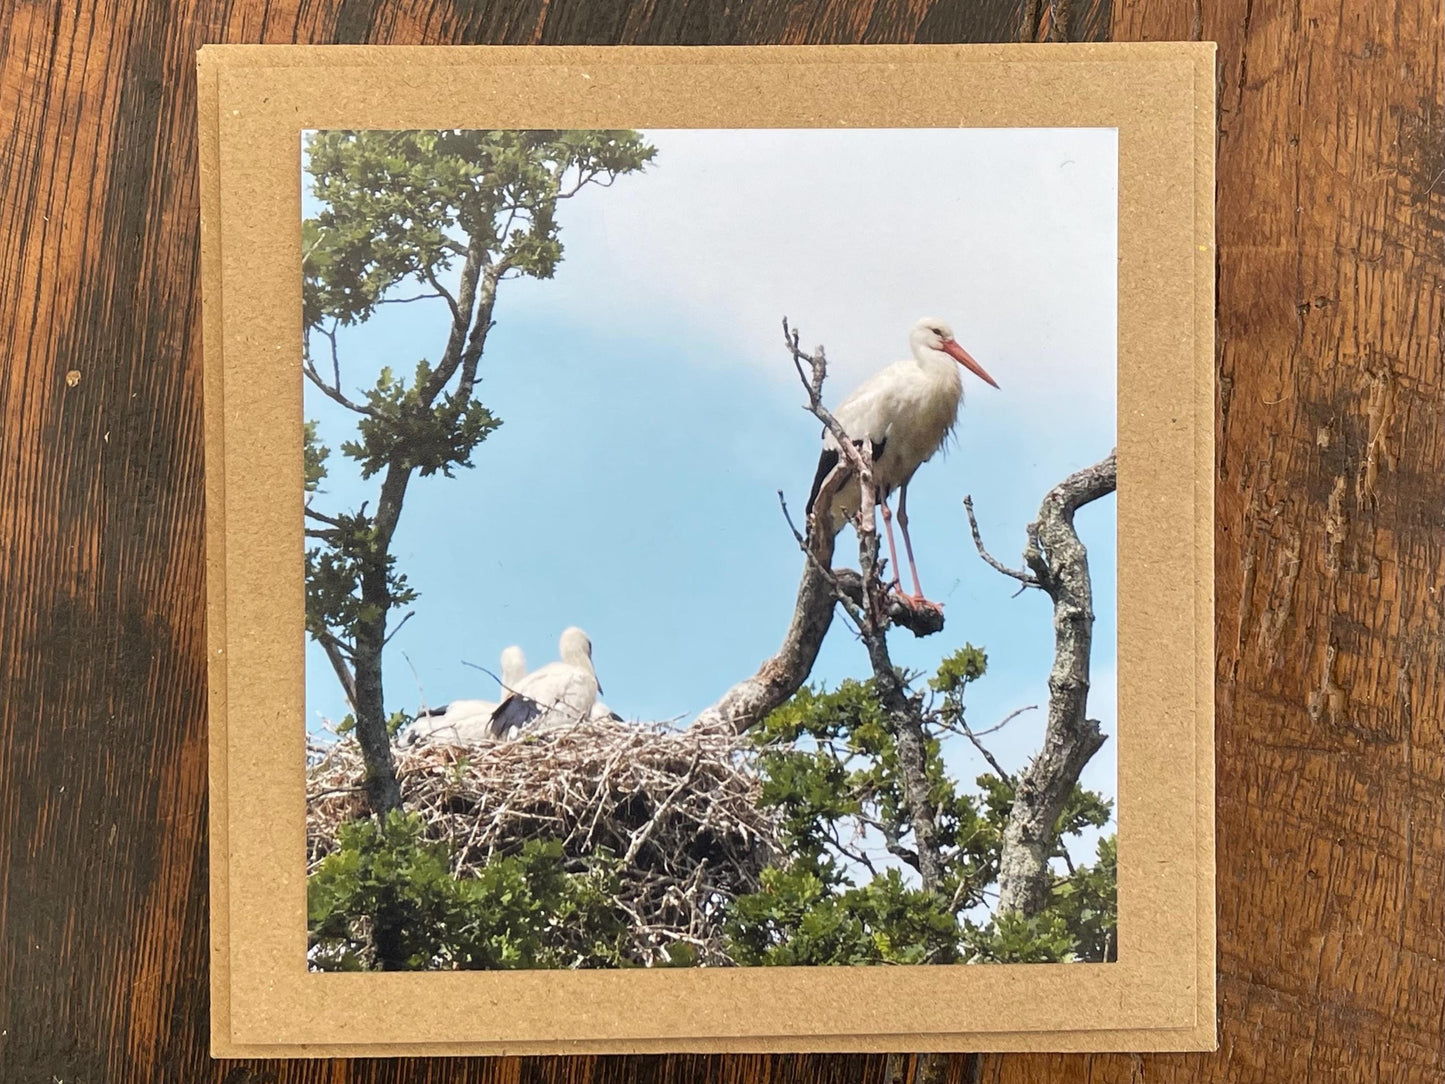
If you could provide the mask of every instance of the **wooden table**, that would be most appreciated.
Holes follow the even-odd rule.
[[[0,1081],[79,1084],[479,1081],[883,1081],[885,1059],[856,1057],[610,1058],[388,1062],[211,1063],[207,1054],[205,783],[201,409],[194,51],[204,42],[579,43],[950,42],[1038,37],[1219,40],[1218,758],[1220,1049],[1215,1055],[957,1057],[953,1078],[1003,1082],[1266,1081],[1437,1081],[1444,1078],[1445,948],[1442,852],[1442,584],[1445,514],[1441,296],[1445,216],[1440,3],[1204,0],[1076,0],[1063,28],[1032,0],[479,0],[457,3],[296,0],[8,0],[0,27],[0,645]]]

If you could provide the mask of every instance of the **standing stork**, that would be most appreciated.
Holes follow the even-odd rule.
[[[908,484],[919,467],[936,453],[953,430],[964,395],[959,364],[996,389],[998,384],[956,340],[950,327],[939,319],[923,318],[914,325],[908,337],[913,357],[890,364],[857,387],[832,413],[854,444],[869,443],[876,496],[884,521],[895,587],[902,594],[888,498],[895,489],[899,492],[898,515],[914,589],[910,603],[938,608],[923,597],[909,536],[906,502]],[[857,513],[862,498],[857,486],[847,484],[852,472],[833,434],[824,432],[824,445],[807,505],[810,526],[822,518],[833,536]],[[815,518],[815,506],[826,483],[832,496]]]

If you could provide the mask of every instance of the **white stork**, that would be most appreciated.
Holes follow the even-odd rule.
[[[592,646],[589,638],[580,628],[570,627],[561,634],[559,642],[559,661],[547,664],[519,680],[490,717],[488,731],[492,737],[506,737],[513,729],[564,722],[574,723],[588,719],[597,701],[600,689],[591,658]]]
[[[459,699],[438,708],[429,709],[420,714],[407,735],[408,745],[433,740],[454,742],[460,744],[474,744],[487,738],[489,720],[498,707],[498,702],[475,699]],[[526,673],[526,659],[520,647],[512,644],[501,652],[500,698],[505,698],[521,681]]]
[[[907,487],[916,470],[936,453],[953,430],[963,398],[963,384],[956,362],[990,385],[998,386],[976,360],[955,341],[951,327],[936,318],[923,318],[915,324],[908,335],[913,358],[894,362],[858,386],[832,413],[847,435],[857,444],[869,441],[877,502],[883,515],[895,585],[902,595],[888,499],[894,490],[899,491],[898,514],[914,589],[909,601],[917,605],[937,606],[924,598],[913,558],[906,505]],[[824,445],[807,505],[810,521],[821,489],[835,470],[850,471],[846,460],[840,461],[840,447],[830,432],[824,432]],[[856,485],[848,485],[846,476],[829,501],[827,529],[834,535],[858,512],[861,495]]]

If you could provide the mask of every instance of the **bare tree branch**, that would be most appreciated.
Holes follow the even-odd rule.
[[[981,731],[972,732],[977,737],[981,737],[998,732],[1019,715],[1030,711],[1037,710],[1038,705],[1027,705],[1014,710],[1007,715],[998,723],[993,726]]]
[[[1013,807],[1003,837],[999,874],[1000,912],[1017,911],[1025,915],[1036,915],[1048,905],[1051,882],[1049,860],[1058,843],[1055,825],[1083,767],[1106,741],[1097,721],[1086,716],[1093,619],[1092,592],[1086,550],[1074,529],[1074,515],[1081,506],[1115,491],[1117,482],[1116,454],[1112,452],[1105,459],[1070,476],[1044,496],[1038,518],[1028,527],[1024,559],[1039,587],[1052,598],[1056,656],[1049,680],[1050,695],[1047,724],[1042,749],[1018,779]]]
[[[874,675],[874,686],[894,737],[903,784],[903,796],[916,847],[921,885],[927,891],[937,891],[942,881],[943,862],[933,803],[929,797],[930,788],[927,775],[926,736],[922,718],[915,702],[911,700],[888,654],[885,629],[873,626],[863,630],[863,643],[868,652]]]
[[[842,604],[848,617],[852,619],[855,630],[864,617],[862,611],[864,603],[861,586],[861,578],[854,572],[856,590],[851,592],[845,589],[838,573],[831,569],[827,559],[821,559],[794,523],[782,490],[777,493],[782,514],[799,548],[805,556],[805,561],[822,575],[832,592],[834,600]]]
[[[1009,568],[993,557],[985,548],[972,504],[971,495],[965,495],[964,503],[976,547],[981,557],[998,572],[1018,580],[1026,586],[1039,586],[1036,577],[1028,571],[1016,570]]]
[[[858,633],[869,655],[876,691],[896,743],[907,815],[914,835],[920,879],[924,890],[935,891],[942,881],[942,855],[927,775],[926,738],[922,716],[890,658],[886,637],[894,597],[879,575],[878,540],[875,517],[876,491],[873,481],[871,447],[867,442],[855,442],[822,403],[822,387],[826,374],[826,358],[821,345],[810,355],[800,348],[800,334],[783,318],[785,343],[809,398],[807,409],[825,426],[840,448],[840,464],[821,488],[814,505],[813,526],[825,525],[833,492],[839,484],[858,484],[861,502],[854,522],[858,538],[862,604],[857,607]],[[832,546],[829,529],[812,529],[812,544]]]
[[[832,620],[837,595],[827,580],[825,563],[805,561],[790,625],[777,652],[762,663],[755,674],[734,685],[721,699],[701,713],[694,724],[698,726],[722,726],[741,732],[753,727],[796,692],[807,679]],[[827,548],[831,557],[831,538]]]
[[[400,298],[381,298],[376,301],[377,306],[393,304],[408,304],[423,300],[442,298],[444,295],[440,293],[424,293],[408,297]]]
[[[829,839],[829,843],[843,856],[867,868],[871,874],[876,876],[877,869],[864,850],[850,847],[841,841],[836,825],[830,825],[826,828]]]
[[[323,632],[315,638],[323,649],[337,676],[349,704],[354,712],[356,709],[356,694],[355,681],[350,662],[350,654],[340,642],[328,632]]]
[[[979,736],[969,729],[966,724],[961,724],[961,732],[979,752],[985,759],[1000,779],[1006,782],[1012,778],[995,757],[979,740]]]
[[[865,463],[863,450],[852,440],[838,421],[822,403],[822,387],[826,378],[827,364],[824,349],[820,344],[811,355],[800,349],[800,332],[791,328],[785,316],[782,323],[786,345],[790,352],[797,374],[809,397],[806,409],[817,418],[840,445],[840,455],[859,476],[860,485],[866,490],[871,490],[871,463]],[[809,367],[805,374],[804,366],[805,361]]]
[[[315,510],[308,504],[304,509],[305,516],[327,524],[333,527],[340,528],[344,526],[340,519],[320,512]]]
[[[407,622],[414,616],[416,611],[412,610],[407,612],[385,638],[383,642],[383,646],[389,643]]]
[[[891,590],[886,599],[888,625],[906,629],[920,639],[941,631],[945,625],[942,611],[926,607],[912,607],[906,599]],[[863,579],[859,572],[850,568],[831,570],[837,587],[850,600],[861,607],[863,598]]]
[[[433,288],[438,296],[442,297],[447,303],[451,311],[454,322],[459,322],[464,319],[461,309],[457,301],[450,292],[443,287],[436,276],[433,268],[425,266],[422,270],[422,275]],[[465,250],[463,250],[459,255],[465,255]]]
[[[784,516],[806,557],[792,620],[778,652],[763,662],[755,674],[733,686],[723,697],[696,717],[695,725],[722,725],[741,732],[753,726],[795,693],[807,679],[832,620],[835,603],[841,602],[859,627],[859,636],[874,635],[881,641],[889,624],[897,624],[922,637],[942,629],[942,613],[914,610],[888,591],[867,589],[879,579],[870,449],[856,445],[821,400],[828,362],[822,346],[810,354],[800,347],[800,334],[783,318],[785,345],[808,397],[807,408],[836,439],[851,470],[834,471],[834,487],[845,479],[856,479],[863,493],[856,522],[860,547],[860,571],[831,569],[835,540],[830,530],[811,531],[806,539],[793,524],[783,501]],[[826,507],[824,492],[819,494],[819,503]]]
[[[303,370],[305,374],[319,390],[338,404],[355,413],[370,416],[374,413],[370,407],[353,401],[342,392],[340,385],[339,360],[336,339],[336,324],[329,330],[318,326],[311,329],[329,339],[334,378],[329,382],[323,378],[310,355],[309,347],[303,355]]]

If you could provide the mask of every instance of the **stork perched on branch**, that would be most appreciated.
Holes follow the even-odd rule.
[[[997,383],[955,339],[951,328],[939,319],[921,318],[908,334],[913,357],[885,367],[853,391],[832,413],[849,438],[859,446],[868,441],[873,481],[884,521],[895,587],[902,593],[888,498],[898,490],[898,515],[914,589],[906,598],[915,605],[939,608],[923,596],[908,531],[907,488],[916,470],[936,453],[955,426],[964,394],[959,364],[996,389]],[[823,447],[807,505],[810,530],[823,529],[835,535],[859,511],[861,496],[857,484],[849,484],[853,472],[834,435],[825,431]]]

